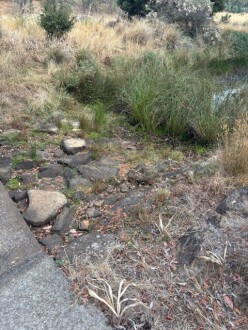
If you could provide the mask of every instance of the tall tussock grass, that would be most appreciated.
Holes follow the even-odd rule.
[[[209,73],[207,69],[195,69],[190,61],[182,61],[181,57],[171,54],[161,55],[152,51],[141,53],[138,58],[128,58],[118,57],[112,58],[107,69],[95,58],[89,53],[83,51],[78,54],[74,63],[70,68],[64,67],[58,74],[59,81],[68,91],[73,92],[78,99],[85,103],[105,102],[112,110],[125,112],[130,122],[141,127],[145,132],[163,135],[195,140],[201,143],[215,143],[221,134],[223,125],[230,125],[243,112],[243,105],[237,102],[235,108],[226,102],[217,108],[213,106],[213,93],[221,92],[221,88]]]

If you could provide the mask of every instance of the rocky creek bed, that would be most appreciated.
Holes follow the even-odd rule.
[[[97,142],[80,136],[77,130],[63,137],[54,125],[38,128],[38,133],[42,139],[53,141],[40,150],[28,151],[15,146],[10,136],[21,134],[18,130],[2,131],[0,146],[0,177],[33,233],[43,248],[62,268],[71,281],[73,290],[77,295],[80,302],[86,304],[90,299],[87,288],[97,276],[92,269],[92,264],[98,271],[98,277],[112,282],[114,288],[122,279],[136,283],[138,287],[131,293],[149,308],[143,309],[140,305],[130,316],[135,324],[140,324],[139,329],[182,329],[185,324],[197,325],[196,329],[247,329],[247,322],[247,240],[248,192],[247,188],[231,190],[218,178],[218,159],[215,155],[200,161],[186,159],[185,161],[174,160],[169,156],[151,160],[142,159],[143,151],[147,146],[136,141],[117,138],[100,138]],[[118,321],[102,306],[106,312],[112,325],[131,329],[131,322],[127,316]],[[127,160],[127,152],[131,152],[132,156],[139,155],[134,163]],[[107,265],[111,271],[102,270]],[[205,321],[208,325],[200,325]]]

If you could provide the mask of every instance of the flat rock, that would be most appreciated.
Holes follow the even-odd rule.
[[[88,234],[80,237],[71,242],[68,246],[61,250],[57,256],[58,259],[68,259],[73,260],[74,257],[86,256],[102,258],[106,256],[107,249],[115,243],[115,239],[114,235],[110,234],[101,234],[94,232]]]
[[[145,194],[143,191],[133,191],[114,205],[113,210],[120,209],[124,209],[122,210],[127,211],[134,206],[144,204],[144,200]]]
[[[15,170],[27,170],[32,169],[37,166],[37,162],[35,162],[31,160],[24,160],[20,162],[14,166]]]
[[[46,177],[53,178],[60,176],[63,176],[63,169],[61,165],[57,164],[49,164],[51,165],[41,167],[39,170],[38,178],[42,178]]]
[[[12,161],[11,157],[5,156],[1,156],[0,159],[0,168],[5,168],[10,166],[11,165],[11,161]]]
[[[88,164],[91,160],[92,156],[92,152],[86,152],[88,153],[83,153],[76,155],[71,156],[63,157],[57,160],[58,163],[64,165],[70,166],[71,167],[75,167],[80,165],[84,165]]]
[[[45,224],[57,216],[61,208],[65,206],[67,202],[66,196],[59,192],[53,191],[33,190],[29,190],[28,192],[29,204],[28,208],[24,215],[25,220],[29,223],[35,226],[40,226]]]
[[[44,237],[40,239],[39,238],[39,243],[47,247],[49,253],[51,253],[56,252],[56,251],[62,244],[63,243],[60,236],[58,234],[54,234],[48,237]]]
[[[32,173],[23,173],[21,176],[21,180],[23,184],[29,184],[34,182],[35,178],[34,179],[34,174]]]
[[[68,232],[69,229],[71,224],[73,221],[74,220],[72,211],[67,207],[64,207],[61,212],[56,218],[52,227],[51,230],[52,233],[63,233],[61,234]]]
[[[36,131],[44,133],[53,134],[57,134],[59,130],[57,126],[56,125],[52,123],[47,123],[49,124],[43,124],[37,127],[36,130]]]
[[[119,171],[118,167],[114,167],[107,165],[106,165],[101,162],[94,162],[94,164],[90,165],[86,165],[78,166],[77,170],[81,173],[82,177],[91,180],[108,180],[117,176]]]
[[[41,152],[39,149],[37,152],[36,150],[36,155],[39,160],[49,160],[53,157],[52,156],[49,152],[41,150]]]
[[[77,177],[70,179],[69,182],[69,187],[70,189],[74,189],[78,190],[76,189],[88,190],[92,185],[91,181],[85,178]]]
[[[11,177],[11,169],[7,167],[5,168],[1,168],[0,166],[0,181],[4,184],[8,183],[7,182]]]
[[[83,191],[76,191],[74,195],[73,196],[73,200],[75,201],[84,200],[88,197],[87,196]]]
[[[84,150],[86,147],[86,142],[84,139],[76,138],[65,138],[61,143],[61,147],[65,153],[69,155],[73,155],[79,152]]]
[[[98,217],[101,216],[101,212],[99,211],[100,210],[94,207],[91,207],[87,209],[86,213],[87,217],[92,218]]]

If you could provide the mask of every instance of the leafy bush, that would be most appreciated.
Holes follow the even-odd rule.
[[[60,82],[61,86],[66,88],[68,92],[73,92],[79,101],[86,103],[91,103],[103,98],[105,85],[105,77],[99,65],[94,58],[94,56],[85,51],[82,51],[77,54],[76,61],[72,67],[68,69],[68,67],[63,68],[58,74],[57,76]]]
[[[71,9],[68,3],[66,3],[61,0],[45,0],[43,6],[43,10],[40,16],[40,23],[41,27],[45,29],[46,32],[49,39],[56,38],[60,38],[67,34],[72,28],[75,22],[75,17],[71,17]]]
[[[243,32],[239,31],[229,30],[231,31],[226,31],[224,37],[225,37],[229,40],[230,46],[230,51],[231,55],[238,57],[239,56],[247,56],[248,52],[248,33]]]
[[[196,36],[198,34],[202,34],[208,41],[212,41],[213,37],[217,38],[218,36],[217,30],[215,26],[211,17],[212,13],[212,8],[211,1],[209,0],[154,0],[152,7],[158,14],[158,16],[162,17],[166,20],[172,23],[178,23],[182,29],[185,33],[192,37]]]
[[[135,16],[139,16],[143,17],[147,15],[149,11],[147,7],[147,3],[148,4],[150,0],[117,0],[117,3],[123,11],[127,13],[129,17]]]

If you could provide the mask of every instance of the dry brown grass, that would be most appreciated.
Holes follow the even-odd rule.
[[[224,30],[235,30],[239,31],[248,32],[248,13],[239,14],[237,13],[230,13],[231,17],[229,22],[225,23],[221,22],[221,16],[223,16],[227,14],[226,12],[220,12],[222,13],[217,13],[215,16],[215,20],[218,24],[221,29]]]
[[[245,118],[238,120],[235,125],[233,132],[230,134],[227,129],[224,138],[224,143],[223,150],[221,155],[222,165],[224,170],[228,175],[235,176],[248,174],[248,119],[246,116]]]

